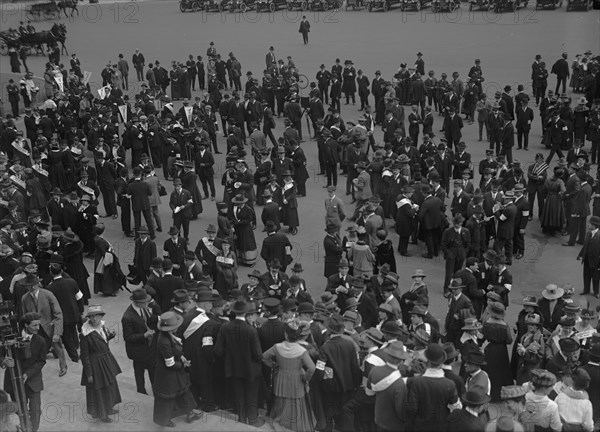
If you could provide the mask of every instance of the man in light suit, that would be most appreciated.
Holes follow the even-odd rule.
[[[327,187],[328,197],[325,201],[326,216],[325,217],[325,226],[336,225],[338,233],[346,216],[343,207],[343,202],[340,198],[336,196],[336,186],[330,185]]]
[[[45,340],[47,345],[52,347],[59,360],[60,369],[59,376],[64,376],[67,372],[67,367],[64,349],[61,340],[63,329],[63,314],[57,299],[52,292],[41,288],[41,281],[34,275],[29,275],[24,280],[25,285],[29,291],[21,297],[21,305],[23,314],[30,312],[37,312],[40,316],[40,323],[41,327],[39,333]]]
[[[161,203],[161,200],[159,190],[159,186],[160,182],[157,176],[156,176],[152,165],[146,165],[143,170],[144,172],[144,182],[150,185],[152,193],[149,197],[150,206],[153,220],[155,221],[156,225],[156,231],[162,232],[162,224],[159,212],[158,207]]]
[[[47,346],[45,339],[38,334],[41,323],[41,315],[35,312],[30,312],[23,315],[20,321],[20,326],[23,330],[21,335],[24,341],[29,341],[29,355],[18,359],[21,363],[21,369],[26,396],[25,406],[28,406],[32,432],[38,432],[41,414],[41,391],[44,389],[43,384],[42,369],[46,363]],[[12,399],[15,400],[15,394],[10,374],[7,370],[4,377],[4,389],[10,394]],[[13,368],[15,365],[14,359],[6,356],[0,364],[4,367]],[[21,356],[19,350],[16,355]]]
[[[355,190],[356,208],[358,209],[365,205],[369,199],[372,195],[370,184],[370,174],[366,170],[366,164],[364,161],[360,161],[357,165],[358,174],[357,178],[352,180]]]

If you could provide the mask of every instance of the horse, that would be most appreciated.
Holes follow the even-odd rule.
[[[35,32],[37,33],[22,36],[20,40],[24,43],[35,47],[37,51],[41,51],[42,54],[44,54],[43,44],[46,44],[48,51],[54,43],[59,42],[61,43],[61,54],[65,54],[68,55],[68,51],[65,45],[67,29],[65,25],[61,23],[62,24],[55,23],[49,31]]]
[[[79,15],[78,4],[78,0],[62,0],[58,2],[58,6],[61,11],[64,12],[65,17],[69,17],[69,15],[67,15],[67,9],[70,8],[71,10],[70,17],[73,17],[73,15],[76,11],[78,17]]]

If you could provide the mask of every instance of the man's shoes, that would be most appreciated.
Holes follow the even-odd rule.
[[[533,219],[532,215],[531,217],[530,215],[528,218],[528,221],[532,221]]]
[[[119,411],[120,410],[112,408],[114,409],[111,409],[107,411],[109,415],[113,415],[119,413]]]
[[[189,423],[191,423],[201,418],[203,414],[200,412],[191,411],[191,412],[187,414],[186,418],[186,422]]]
[[[131,238],[135,236],[133,232],[127,232],[129,233],[124,233],[126,237],[127,237]]]
[[[563,246],[573,246],[575,245],[567,242],[563,242],[562,245]]]
[[[162,232],[162,227],[158,228],[155,230],[158,232]]]
[[[523,258],[523,254],[518,253],[520,254],[515,255],[515,259],[517,260],[521,260],[519,259]]]
[[[215,201],[215,197],[213,196],[211,196],[211,201]]]
[[[219,151],[215,151],[215,154],[221,154],[223,153]]]
[[[411,257],[412,255],[413,254],[405,253],[400,253],[401,256],[406,257]]]
[[[67,374],[67,368],[65,367],[64,369],[60,369],[59,373],[59,377],[61,377]]]
[[[249,421],[248,424],[253,427],[258,428],[262,427],[265,423],[265,419],[261,418],[259,418],[254,421]]]
[[[433,255],[427,254],[423,254],[422,257],[428,259],[433,259]]]
[[[112,419],[108,417],[106,417],[99,419],[104,423],[113,423],[113,420]]]

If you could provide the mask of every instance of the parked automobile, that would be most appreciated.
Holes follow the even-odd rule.
[[[274,12],[280,7],[287,7],[287,1],[285,0],[257,0],[256,5],[257,11],[265,11]]]
[[[288,0],[287,3],[287,9],[291,11],[295,9],[299,9],[303,11],[309,10],[308,9],[308,0]]]
[[[526,8],[529,0],[496,0],[495,11],[499,13],[505,11],[515,11],[520,8]]]
[[[189,10],[193,12],[197,12],[201,10],[203,8],[201,0],[180,0],[179,7],[181,12],[184,13]]]
[[[381,9],[385,12],[388,11],[393,4],[400,4],[402,0],[366,0],[367,9],[370,13],[371,12],[376,9]]]
[[[330,9],[339,9],[342,4],[342,0],[309,0],[308,6],[310,10],[322,10],[326,11]]]
[[[432,2],[432,0],[402,0],[402,2],[400,8],[403,11],[409,9],[413,9],[417,11],[419,11],[425,7],[430,6]]]
[[[448,12],[452,12],[461,6],[459,0],[432,0],[432,10],[434,13],[447,11]]]
[[[255,0],[228,0],[225,7],[231,13],[238,11],[242,13],[249,9],[255,8],[256,4]]]
[[[469,5],[469,9],[470,11],[479,10],[487,11],[493,9],[494,5],[493,1],[489,0],[470,0]]]
[[[346,11],[350,8],[354,9],[352,10],[357,10],[362,9],[365,5],[365,4],[364,0],[346,0],[346,5],[345,7]]]
[[[568,11],[579,10],[588,11],[592,9],[593,7],[593,1],[591,0],[567,0],[566,10]]]

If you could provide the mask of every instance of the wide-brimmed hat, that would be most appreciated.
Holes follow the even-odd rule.
[[[72,231],[71,227],[68,227],[61,235],[61,237],[64,241],[68,243],[76,241],[78,238],[76,234]]]
[[[386,334],[390,334],[396,336],[401,336],[404,334],[401,329],[397,322],[390,320],[384,323],[381,327],[381,329],[382,333]]]
[[[466,331],[471,331],[478,330],[482,329],[482,324],[476,319],[478,318],[465,318],[464,323],[464,325],[461,330]]]
[[[170,236],[174,235],[178,235],[180,231],[179,230],[179,229],[174,226],[172,226],[169,228],[168,235]]]
[[[418,269],[414,271],[416,272],[412,275],[412,278],[419,277],[425,278],[426,276],[426,275],[422,269]]]
[[[501,302],[494,301],[488,306],[491,314],[504,315],[506,309],[505,308],[504,304],[500,303]]]
[[[471,351],[467,353],[463,356],[463,362],[479,366],[483,366],[487,364],[485,360],[484,353],[478,350],[476,351]]]
[[[296,262],[291,269],[291,271],[296,272],[303,272],[304,270],[301,263]]]
[[[493,250],[489,249],[483,255],[483,259],[487,261],[495,261],[497,257],[497,253]]]
[[[581,311],[580,316],[581,319],[594,319],[596,316],[592,311],[588,309],[585,309]]]
[[[328,291],[326,291],[322,293],[320,297],[322,304],[326,307],[330,304],[334,303],[337,299],[337,294],[334,294]]]
[[[385,348],[384,351],[387,355],[393,358],[403,360],[408,359],[410,356],[406,350],[405,346],[404,346],[403,342],[399,341],[394,341]]]
[[[526,386],[518,385],[512,385],[508,386],[501,386],[500,396],[501,400],[506,400],[520,398],[524,396],[528,392],[528,388]]]
[[[562,297],[564,294],[564,289],[557,286],[558,285],[552,284],[548,284],[542,292],[542,296],[547,299],[550,300],[555,300]]]
[[[356,324],[360,319],[360,315],[356,311],[352,311],[347,310],[345,311],[342,317],[344,321],[348,321],[352,322]]]
[[[436,343],[431,343],[426,349],[424,353],[426,359],[430,362],[434,364],[442,364],[446,359],[446,355],[445,351],[442,346]]]
[[[144,288],[140,288],[132,291],[132,293],[130,297],[130,300],[136,302],[143,302],[150,301],[152,298],[146,291]]]
[[[346,300],[346,301],[344,310],[347,311],[353,308],[357,308],[360,303],[356,298],[352,297],[351,297]]]
[[[480,391],[467,391],[461,396],[461,400],[464,405],[482,405],[487,403],[490,401],[490,397],[486,394]]]
[[[524,432],[525,430],[524,426],[520,423],[515,421],[513,417],[505,415],[501,417],[496,421],[492,421],[488,423],[485,427],[484,432]]]
[[[522,301],[524,307],[525,306],[529,306],[536,307],[538,306],[536,297],[534,296],[525,296]]]
[[[410,315],[415,315],[424,316],[427,314],[427,310],[424,306],[416,305],[409,311]]]
[[[101,305],[90,305],[87,312],[85,316],[85,318],[96,315],[105,315],[105,313],[103,310]]]
[[[450,285],[449,283],[448,289],[451,290],[460,288],[464,288],[465,286],[463,283],[461,278],[454,278],[455,279],[452,279]]]
[[[542,369],[533,369],[531,372],[531,377],[530,382],[536,387],[552,387],[556,382],[556,376],[552,373],[546,370]]]
[[[366,337],[379,346],[381,346],[384,342],[384,335],[382,331],[374,327],[373,327],[364,331],[363,333]]]
[[[157,328],[162,331],[171,331],[175,330],[180,327],[183,322],[183,316],[173,311],[168,311],[160,315],[158,322]]]
[[[237,195],[230,201],[234,204],[243,204],[247,202],[248,200],[246,197],[240,194]]]

